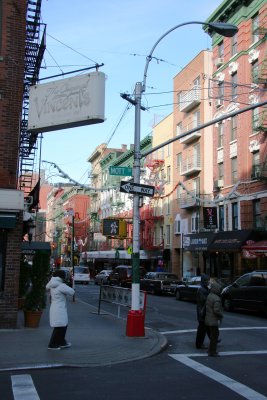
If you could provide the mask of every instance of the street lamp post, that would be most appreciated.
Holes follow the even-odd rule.
[[[144,109],[141,105],[142,95],[146,89],[146,83],[148,67],[153,55],[155,49],[160,42],[164,38],[173,31],[185,25],[198,24],[206,26],[209,34],[213,32],[217,33],[223,36],[230,37],[234,36],[238,29],[236,26],[231,24],[218,22],[210,23],[195,21],[190,21],[175,26],[162,35],[155,43],[146,59],[146,62],[142,82],[137,82],[135,86],[134,99],[132,99],[126,94],[121,94],[121,97],[127,100],[135,106],[135,119],[134,142],[134,153],[133,176],[134,183],[140,184],[140,162],[141,158],[140,143],[141,109]],[[140,274],[139,270],[140,264],[140,221],[139,198],[139,194],[134,194],[133,201],[133,242],[132,265],[133,272],[132,281],[132,294],[131,309],[128,314],[127,321],[127,327],[126,332],[127,336],[145,336],[144,325],[144,317],[143,313],[140,309]]]

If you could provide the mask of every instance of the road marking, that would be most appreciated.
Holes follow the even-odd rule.
[[[267,398],[263,395],[255,391],[247,386],[240,383],[232,379],[225,375],[215,371],[214,370],[199,363],[191,359],[187,355],[171,354],[169,356],[178,361],[191,368],[213,380],[225,386],[239,395],[243,397],[248,400],[266,400]]]
[[[13,392],[14,400],[40,400],[40,399],[33,383],[31,376],[27,374],[23,374],[25,375],[13,375],[11,376],[12,384],[12,388]]]
[[[220,331],[225,331],[242,330],[266,330],[267,328],[266,326],[262,326],[264,327],[237,327],[227,328],[223,328],[219,327]],[[196,329],[186,329],[188,330],[184,330],[166,331],[160,331],[161,334],[165,334],[165,335],[169,334],[173,334],[190,333],[195,332],[198,330]]]

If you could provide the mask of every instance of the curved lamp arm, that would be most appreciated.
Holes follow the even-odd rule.
[[[197,21],[190,21],[188,22],[182,23],[175,26],[162,35],[155,43],[146,59],[146,63],[144,71],[142,86],[142,93],[145,92],[146,88],[146,84],[147,74],[149,64],[152,59],[152,56],[154,51],[157,46],[161,41],[164,38],[170,33],[178,28],[179,28],[186,25],[195,24],[199,24],[208,26],[209,30],[208,32],[210,35],[213,31],[224,36],[230,37],[234,36],[237,32],[238,30],[237,26],[231,24],[218,22],[210,23],[203,22]]]

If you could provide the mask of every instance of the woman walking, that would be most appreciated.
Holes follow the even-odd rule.
[[[65,337],[68,325],[67,300],[67,295],[73,296],[75,292],[73,288],[69,287],[65,282],[65,272],[61,270],[56,270],[53,274],[53,276],[46,286],[46,290],[50,290],[51,300],[50,310],[49,314],[50,320],[50,326],[54,328],[52,333],[48,347],[49,350],[61,350],[59,349],[70,347],[72,343],[68,343],[65,339]]]

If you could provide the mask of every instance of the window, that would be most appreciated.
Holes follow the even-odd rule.
[[[260,199],[257,199],[253,201],[253,227],[256,228],[260,228],[262,227],[261,218],[261,214]]]
[[[237,55],[237,33],[232,37],[231,50],[231,54],[233,57],[236,53]]]
[[[252,127],[253,133],[256,133],[258,131],[259,125],[259,108],[254,108],[256,109],[252,110]]]
[[[166,215],[170,215],[170,198],[169,195],[166,199]]]
[[[199,110],[195,112],[194,111],[193,118],[193,128],[195,128],[199,126],[200,124],[200,112]]]
[[[259,64],[257,60],[256,61],[252,63],[251,68],[251,74],[252,76],[251,75],[252,82],[257,83],[259,78]]]
[[[221,121],[218,125],[218,147],[223,147],[223,128],[224,126],[222,122]]]
[[[253,43],[259,40],[258,30],[259,26],[259,16],[258,14],[253,17],[252,18],[252,43]]]
[[[219,163],[218,166],[218,177],[219,179],[223,179],[224,177],[224,163]]]
[[[257,179],[259,178],[261,173],[260,158],[260,153],[261,152],[257,151],[253,153],[252,154],[252,173],[251,175],[252,179]]]
[[[179,184],[176,191],[177,196],[177,200],[179,200],[181,198],[182,190],[183,190],[181,186]]]
[[[166,245],[170,245],[170,235],[171,237],[170,232],[170,225],[166,225]]]
[[[237,181],[238,176],[237,171],[237,157],[233,157],[235,158],[231,158],[231,176],[232,184],[235,184]]]
[[[174,228],[174,233],[176,234],[180,234],[181,232],[181,220],[180,215],[177,215],[175,219]]]
[[[222,100],[224,99],[224,82],[220,82],[222,81],[218,82],[218,98]]]
[[[232,100],[234,101],[236,98],[238,93],[237,86],[237,73],[234,73],[232,76],[232,83],[231,81],[232,87],[232,91],[231,96],[232,94]]]
[[[223,40],[220,44],[219,42],[218,49],[218,56],[219,58],[223,58],[224,56],[224,45]]]
[[[233,203],[232,206],[232,229],[234,230],[238,230],[238,203]]]
[[[170,184],[171,180],[171,167],[169,166],[167,166],[167,182],[165,183]]]
[[[233,141],[237,139],[237,116],[235,116],[231,118],[231,141]]]
[[[219,229],[220,231],[224,231],[224,206],[219,206]]]
[[[177,124],[176,131],[177,136],[181,134],[182,132],[183,127],[182,126],[182,122],[180,122]]]
[[[167,144],[167,156],[171,156],[171,144],[169,144],[171,143]]]
[[[176,157],[177,161],[177,169],[179,174],[181,174],[182,168],[182,153],[178,153]]]
[[[193,232],[197,232],[199,227],[199,216],[195,213],[193,213],[191,219],[191,231]]]

